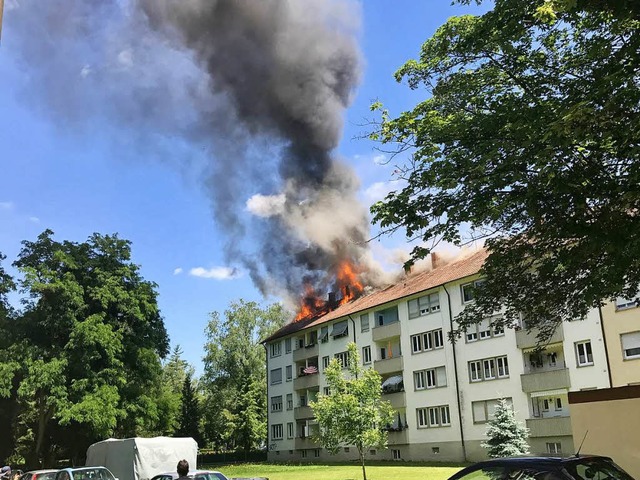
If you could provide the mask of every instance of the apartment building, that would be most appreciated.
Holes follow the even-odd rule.
[[[508,398],[518,418],[531,429],[531,450],[538,453],[572,453],[574,448],[569,413],[568,392],[604,388],[610,385],[604,337],[599,313],[596,309],[580,322],[565,323],[554,335],[544,351],[535,351],[535,332],[526,333],[526,328],[502,330],[490,327],[491,319],[486,319],[453,344],[447,338],[454,325],[453,320],[473,298],[472,286],[480,280],[478,273],[487,255],[483,250],[468,257],[411,277],[397,284],[347,303],[319,318],[304,320],[287,325],[266,340],[267,354],[269,418],[269,459],[273,461],[302,460],[344,460],[357,458],[356,448],[345,446],[337,456],[327,454],[313,439],[318,427],[308,403],[327,391],[323,370],[332,358],[345,358],[348,343],[352,341],[359,346],[362,364],[376,369],[383,377],[383,400],[389,400],[396,411],[393,424],[389,425],[389,449],[369,452],[372,459],[387,460],[428,461],[475,461],[487,457],[481,443],[485,438],[486,422],[491,418],[498,398]]]
[[[601,309],[611,373],[612,387],[617,387],[631,385],[640,385],[640,298],[630,299],[620,297],[613,302],[608,302]]]

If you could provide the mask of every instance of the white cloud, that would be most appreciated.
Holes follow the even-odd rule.
[[[286,199],[285,194],[269,195],[255,194],[246,201],[246,207],[248,211],[257,216],[265,218],[284,213],[284,207]]]
[[[178,267],[174,269],[173,273],[174,275],[178,275],[182,273],[183,272],[183,268],[179,267]]]
[[[84,78],[91,74],[92,70],[90,66],[87,64],[88,65],[84,65],[80,72],[80,76],[83,78]]]
[[[40,219],[38,217],[34,216],[30,216],[29,219],[32,223],[40,223]]]
[[[118,62],[124,67],[129,67],[133,66],[133,51],[130,49],[125,49],[120,52],[117,57]]]
[[[9,210],[13,209],[14,205],[13,202],[9,201],[2,201],[4,202],[0,202],[0,210]]]
[[[206,269],[202,267],[193,268],[189,271],[189,275],[202,278],[206,278],[220,280],[224,280],[233,279],[237,278],[241,276],[241,272],[237,268],[221,267],[213,267],[209,269]]]
[[[364,196],[367,202],[374,203],[385,198],[388,193],[398,190],[400,186],[398,181],[388,181],[384,182],[376,182],[374,183],[364,190]]]
[[[386,165],[388,162],[389,161],[386,155],[382,154],[378,154],[373,157],[373,163],[377,165]]]

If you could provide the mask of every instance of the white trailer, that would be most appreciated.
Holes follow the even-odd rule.
[[[92,444],[87,451],[86,466],[106,466],[118,480],[148,480],[160,473],[176,471],[177,462],[185,458],[189,463],[191,471],[196,469],[198,446],[196,441],[192,438],[181,438],[163,437],[145,438],[138,437],[125,439],[109,439]]]

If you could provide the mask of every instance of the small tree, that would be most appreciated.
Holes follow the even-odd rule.
[[[191,374],[187,373],[184,379],[181,402],[181,409],[178,420],[178,427],[175,435],[192,437],[200,445],[202,445],[202,439],[200,425],[200,408],[198,396],[193,384]]]
[[[347,375],[344,375],[342,364],[334,358],[325,371],[330,393],[326,395],[319,395],[317,402],[309,402],[319,426],[318,440],[331,454],[335,454],[342,445],[352,445],[357,448],[362,467],[363,479],[366,480],[365,459],[367,450],[371,448],[386,448],[387,434],[381,427],[392,422],[393,410],[389,402],[381,401],[381,378],[379,373],[372,369],[361,369],[357,345],[351,342],[348,346],[348,358]]]
[[[495,410],[494,418],[488,422],[487,434],[488,440],[481,445],[488,450],[489,456],[494,458],[521,455],[529,453],[529,446],[527,441],[529,434],[529,430],[516,420],[513,409],[504,398],[499,400]]]

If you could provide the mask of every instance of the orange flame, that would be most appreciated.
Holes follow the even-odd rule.
[[[330,305],[316,293],[313,287],[309,284],[305,285],[305,291],[301,303],[300,309],[294,320],[297,321],[326,313],[336,306],[345,304],[358,297],[363,292],[364,288],[363,284],[359,280],[359,272],[356,266],[348,260],[343,260],[337,267],[335,274],[335,283],[341,294],[341,298],[338,299],[337,304]]]

